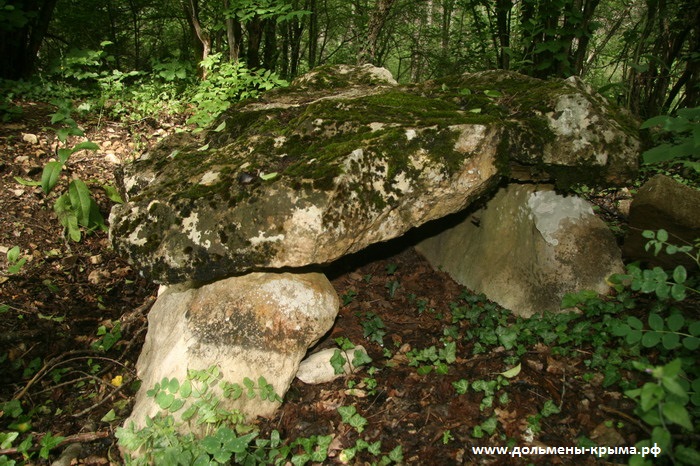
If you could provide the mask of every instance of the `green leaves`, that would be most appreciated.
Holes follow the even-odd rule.
[[[53,161],[47,163],[44,167],[42,174],[40,183],[41,187],[45,194],[49,194],[53,189],[57,183],[62,169],[64,165],[62,162],[57,161]]]
[[[690,431],[694,428],[691,416],[686,406],[691,400],[689,390],[694,390],[696,386],[700,386],[700,379],[695,378],[691,387],[683,378],[682,361],[679,357],[665,365],[651,368],[639,363],[634,364],[637,369],[642,370],[650,374],[655,378],[657,382],[647,382],[640,388],[626,391],[625,394],[631,398],[638,401],[637,414],[648,424],[655,427],[652,433],[652,440],[660,444],[664,450],[671,444],[671,437],[666,424],[672,423]],[[693,402],[698,401],[693,398]]]
[[[363,337],[382,346],[384,345],[383,337],[386,335],[385,325],[381,318],[372,312],[366,312],[364,316],[365,318],[361,323],[363,330]]]
[[[69,183],[67,191],[62,193],[56,200],[53,207],[54,211],[68,236],[72,240],[78,242],[82,237],[81,227],[85,228],[88,233],[98,229],[105,230],[107,229],[97,204],[94,200],[90,190],[84,182],[78,179],[74,179]],[[72,155],[83,150],[98,150],[99,146],[95,143],[90,141],[83,141],[71,147],[62,147],[57,150],[57,160],[47,162],[43,168],[41,177],[39,182],[14,177],[18,183],[28,186],[40,186],[45,195],[49,195],[57,186],[64,167]],[[69,126],[55,130],[60,141],[65,144],[68,137],[74,135],[83,135],[83,131],[78,127],[76,122],[69,116],[72,108],[69,101],[54,102],[60,109],[52,115],[51,123],[62,123]],[[109,198],[115,202],[123,202],[113,187],[103,186]]]
[[[59,220],[72,240],[78,242],[81,238],[81,233],[80,226],[84,227],[90,232],[99,229],[106,231],[107,227],[100,212],[99,207],[93,198],[89,189],[85,183],[78,179],[74,179],[68,186],[68,192],[60,196],[56,201],[54,205],[54,210]]]
[[[696,321],[689,324],[681,313],[675,312],[665,319],[658,314],[652,312],[648,317],[648,330],[645,331],[643,321],[633,316],[629,316],[626,321],[618,323],[611,329],[616,336],[624,337],[626,342],[631,345],[639,343],[646,348],[651,348],[660,344],[667,350],[674,350],[682,346],[692,351],[700,347],[700,321]],[[681,331],[688,324],[687,333]]]
[[[487,419],[479,425],[475,426],[472,433],[472,436],[477,439],[482,438],[486,435],[491,436],[496,430],[498,426],[498,419],[494,416]]]
[[[680,109],[675,117],[664,115],[657,116],[646,120],[641,126],[641,130],[659,126],[663,133],[671,133],[673,142],[664,142],[646,151],[642,154],[644,162],[648,164],[657,163],[677,159],[688,158],[686,165],[693,168],[697,171],[697,165],[692,159],[700,159],[700,107]]]
[[[670,275],[660,267],[655,267],[651,269],[640,269],[637,264],[629,264],[627,267],[627,274],[616,274],[609,278],[612,284],[618,285],[618,289],[622,289],[625,285],[629,285],[633,291],[639,291],[646,294],[654,293],[659,299],[664,300],[671,298],[677,301],[681,301],[685,299],[686,295],[686,288],[687,272],[682,265],[677,266]]]
[[[454,389],[455,389],[456,393],[461,395],[467,393],[469,386],[469,382],[465,379],[460,379],[460,380],[453,382],[452,383]]]
[[[521,363],[517,364],[517,365],[510,369],[505,371],[500,374],[501,375],[506,378],[513,378],[517,376],[521,371]]]
[[[61,436],[54,436],[49,432],[42,437],[39,443],[40,447],[39,456],[44,459],[48,459],[50,451],[58,446],[66,438]]]
[[[195,107],[194,113],[187,123],[195,123],[200,131],[214,122],[218,116],[230,107],[232,103],[247,98],[256,98],[262,91],[289,84],[271,71],[255,71],[247,69],[242,62],[229,62],[223,58],[221,53],[210,54],[210,55],[200,63],[201,68],[207,71],[207,79],[200,81],[191,99]],[[219,131],[224,128],[219,125],[214,131]]]
[[[428,375],[433,369],[439,374],[447,374],[449,370],[449,365],[456,361],[456,341],[446,341],[442,349],[438,349],[434,346],[420,350],[416,348],[406,353],[409,362],[409,366],[418,367],[417,371],[419,375]]]
[[[336,349],[333,355],[330,360],[330,363],[334,370],[334,374],[340,374],[344,373],[344,366],[347,361],[342,352],[338,349]]]
[[[19,246],[15,246],[8,250],[6,254],[8,266],[8,274],[15,274],[19,273],[26,262],[28,258],[22,257],[21,252]]]
[[[498,98],[503,96],[503,95],[500,91],[494,90],[485,90],[484,93],[487,97],[494,98]]]
[[[365,427],[369,423],[366,419],[359,414],[354,406],[341,406],[336,409],[341,416],[343,422],[348,424],[354,428],[358,433],[362,433]]]

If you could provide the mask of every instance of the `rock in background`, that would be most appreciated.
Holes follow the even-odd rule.
[[[490,299],[519,315],[526,317],[545,311],[559,311],[562,297],[567,293],[583,290],[594,290],[604,294],[608,289],[606,279],[609,275],[623,270],[619,249],[612,234],[604,223],[594,215],[592,208],[586,201],[574,196],[565,197],[557,194],[550,187],[544,186],[514,184],[500,190],[486,205],[455,226],[421,242],[415,248],[435,266],[447,272],[458,282],[477,292],[483,293]]]
[[[650,251],[645,251],[645,246],[648,240],[641,235],[644,230],[653,230],[666,229],[669,234],[669,242],[681,246],[694,244],[696,240],[700,238],[700,191],[684,185],[667,176],[659,174],[653,177],[642,186],[634,197],[630,208],[629,221],[629,228],[623,246],[623,253],[629,261],[640,260],[672,270],[677,265],[681,264],[687,267],[697,267],[696,263],[691,259],[683,254],[666,255],[665,251],[656,256]]]
[[[246,377],[256,381],[262,375],[281,397],[285,394],[308,348],[331,328],[339,309],[339,302],[336,292],[324,275],[316,273],[302,274],[280,273],[252,273],[245,276],[230,278],[196,288],[180,285],[169,287],[158,299],[148,315],[149,328],[144,347],[137,363],[137,372],[142,381],[131,416],[126,423],[134,422],[136,426],[144,426],[146,416],[154,417],[160,410],[154,399],[146,396],[146,392],[164,377],[176,378],[181,382],[185,380],[188,369],[203,370],[214,364],[220,366],[222,378],[228,382],[241,384]],[[225,400],[221,406],[229,410],[238,409],[250,419],[259,416],[270,416],[280,404],[244,396],[235,401]]]

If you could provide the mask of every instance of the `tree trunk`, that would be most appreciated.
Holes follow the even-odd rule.
[[[203,30],[199,18],[199,0],[190,0],[182,5],[187,13],[188,21],[196,39],[194,42],[198,53],[199,62],[205,60],[209,55],[211,51],[211,38],[207,31]],[[200,76],[204,81],[206,78],[206,69],[200,67]]]
[[[645,119],[657,115],[666,113],[675,105],[674,100],[681,92],[682,88],[686,89],[685,98],[681,99],[684,106],[697,106],[697,80],[698,66],[697,59],[693,60],[692,53],[698,49],[698,10],[692,1],[670,3],[664,0],[648,0],[645,24],[637,42],[637,47],[631,60],[634,65],[628,73],[627,79],[629,87],[627,103],[632,112]],[[686,63],[682,70],[678,63]],[[644,57],[654,57],[643,62]]]
[[[377,61],[377,45],[380,33],[385,24],[387,18],[391,8],[396,0],[377,0],[375,7],[370,16],[366,38],[358,54],[358,64],[373,63],[371,64],[380,65]]]
[[[0,78],[15,79],[28,78],[34,71],[37,57],[58,0],[30,0],[24,2],[23,14],[24,24],[6,25],[0,30]]]
[[[290,53],[290,62],[289,69],[290,76],[296,76],[298,72],[299,63],[301,59],[301,42],[303,30],[303,26],[301,20],[296,18],[291,21],[289,21],[286,28],[288,32]]]
[[[317,52],[319,31],[318,28],[318,19],[317,0],[309,0],[307,4],[307,10],[311,12],[309,19],[308,60],[309,69],[316,67],[316,58]]]
[[[139,18],[140,14],[138,4],[137,6],[133,0],[129,1],[129,7],[131,14],[132,31],[133,35],[134,57],[134,66],[136,69],[140,69],[141,41],[140,34],[140,29]]]
[[[271,18],[264,20],[263,25],[264,46],[263,63],[263,68],[274,71],[276,68],[279,51],[277,45],[277,22],[275,18]]]
[[[261,19],[255,15],[246,25],[246,29],[248,34],[248,44],[246,58],[246,64],[249,69],[260,68],[260,47],[262,42],[263,32],[263,25]]]
[[[240,45],[240,41],[242,34],[240,23],[231,15],[225,18],[227,43],[229,50],[229,62],[235,63],[239,61]],[[230,0],[224,0],[224,7],[226,11],[230,11]]]
[[[498,62],[498,67],[507,71],[510,67],[510,21],[511,10],[513,6],[512,0],[497,0],[496,5],[496,22],[499,48],[497,52]]]

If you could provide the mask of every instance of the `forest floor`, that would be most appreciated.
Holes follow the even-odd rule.
[[[456,358],[445,375],[432,371],[423,375],[406,358],[412,350],[441,349],[455,331],[470,326],[467,321],[453,321],[452,308],[464,300],[463,288],[424,261],[410,246],[395,242],[337,265],[329,274],[343,305],[334,327],[316,348],[336,347],[335,338],[344,337],[367,348],[372,368],[326,384],[310,386],[295,379],[276,418],[258,421],[262,438],[276,428],[284,439],[333,434],[328,461],[337,463],[339,450],[354,444],[359,437],[373,443],[380,440],[383,454],[401,444],[405,464],[626,464],[626,458],[597,459],[594,455],[551,455],[520,457],[473,454],[472,446],[503,446],[509,438],[514,445],[572,447],[587,439],[606,445],[632,446],[647,434],[632,412],[634,405],[615,385],[604,389],[600,373],[592,376],[583,361],[593,349],[583,344],[574,355],[558,356],[549,345],[537,344],[523,354],[521,372],[512,379],[497,376],[513,367],[503,362],[508,353],[502,346],[474,355],[474,342],[458,340]],[[23,116],[13,122],[0,124],[0,301],[0,402],[17,400],[22,414],[0,411],[0,432],[11,430],[34,434],[37,441],[47,431],[83,446],[73,464],[122,464],[114,433],[129,413],[134,390],[135,365],[147,328],[146,316],[158,289],[112,251],[105,231],[91,234],[78,243],[66,241],[52,208],[57,193],[45,197],[40,188],[18,184],[14,177],[39,180],[43,166],[56,151],[55,135],[47,129],[53,109],[45,105],[25,103]],[[70,176],[79,177],[93,187],[112,182],[116,166],[175,128],[143,124],[132,128],[106,121],[83,122],[90,140],[101,146],[97,152],[77,152],[69,162],[58,190],[64,189]],[[494,393],[499,401],[483,407],[485,393],[472,390],[458,395],[452,382],[499,381]],[[336,407],[352,405],[369,421],[362,434],[341,422]],[[6,252],[18,245],[27,262],[18,273],[9,274]],[[475,436],[475,428],[494,416],[499,424],[493,435]],[[93,191],[106,219],[110,202],[99,188]],[[360,453],[353,464],[369,464],[373,457]],[[559,412],[542,413],[548,400]],[[0,451],[20,460],[12,448]],[[35,455],[32,464],[50,464]],[[52,461],[62,452],[60,447],[51,452]],[[105,352],[96,346],[115,344]]]

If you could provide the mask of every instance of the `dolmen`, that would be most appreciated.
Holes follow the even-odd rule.
[[[232,382],[263,377],[280,396],[285,394],[306,351],[332,327],[340,300],[322,270],[338,259],[453,215],[463,215],[469,229],[455,224],[424,239],[416,248],[463,283],[483,292],[522,315],[557,309],[564,292],[605,287],[606,276],[622,267],[614,239],[583,199],[564,195],[577,183],[614,185],[628,182],[635,177],[639,152],[638,123],[576,79],[544,81],[505,71],[488,71],[399,86],[387,70],[370,66],[322,66],[294,80],[289,87],[268,91],[259,99],[236,103],[203,134],[177,134],[122,169],[118,180],[126,203],[114,207],[110,216],[110,236],[113,247],[140,271],[165,289],[149,313],[149,329],[137,367],[142,382],[130,421],[140,426],[160,409],[145,393],[164,377],[184,380],[188,370],[219,366],[221,377]],[[249,417],[272,415],[280,401],[242,398],[225,402]]]

